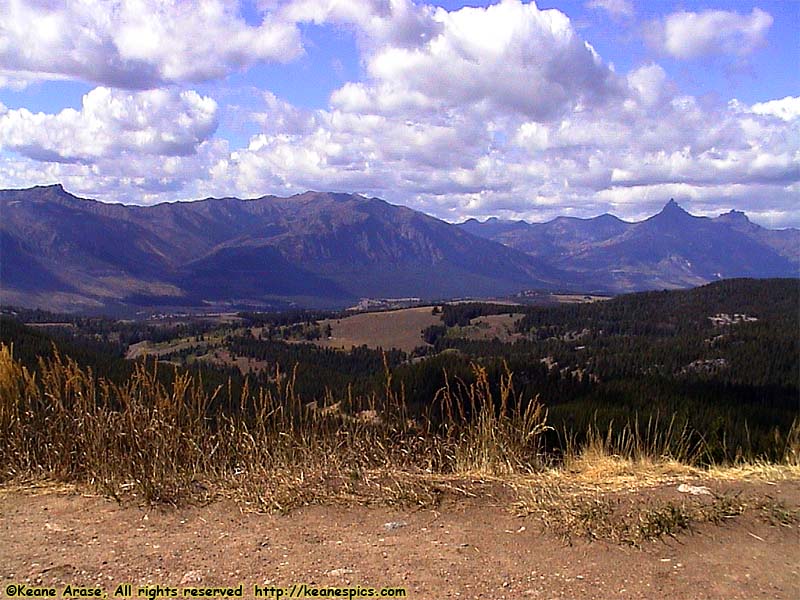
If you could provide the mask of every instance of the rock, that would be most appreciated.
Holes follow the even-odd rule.
[[[404,521],[394,521],[392,522],[388,522],[384,524],[384,528],[388,530],[392,530],[401,528],[405,527],[409,524],[408,523]]]
[[[677,488],[678,492],[691,494],[692,495],[712,495],[710,489],[704,486],[696,486],[685,484],[681,484]]]
[[[337,577],[353,573],[354,571],[349,568],[344,567],[342,568],[338,568],[330,570],[326,572],[327,575]]]
[[[200,583],[202,580],[202,574],[198,571],[187,571],[183,576],[181,580],[181,585],[184,585]]]

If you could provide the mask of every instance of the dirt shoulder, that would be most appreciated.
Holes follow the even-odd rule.
[[[412,599],[469,598],[503,599],[526,598],[800,598],[800,531],[797,525],[774,523],[750,513],[716,524],[704,523],[673,539],[643,543],[641,547],[577,538],[570,545],[544,528],[536,516],[516,517],[506,498],[490,497],[447,499],[437,509],[403,510],[380,507],[306,507],[284,515],[249,513],[234,503],[221,500],[205,506],[155,509],[121,505],[112,500],[78,493],[73,489],[0,489],[0,597],[9,598],[6,587],[10,582],[41,586],[100,585],[112,597],[116,584],[128,582],[138,585],[200,586],[244,584],[244,597],[253,597],[252,584],[288,586],[298,582],[316,586],[404,587]],[[702,482],[712,489],[724,486],[726,493],[773,499],[795,510],[800,504],[800,480],[772,482]],[[627,500],[647,502],[649,496],[681,496],[672,483],[656,489],[635,491]]]

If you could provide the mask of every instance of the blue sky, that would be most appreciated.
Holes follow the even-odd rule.
[[[377,196],[453,221],[494,216],[542,221],[561,214],[590,217],[607,211],[632,220],[652,214],[672,196],[693,213],[711,215],[732,209],[744,210],[757,222],[770,227],[800,226],[800,0],[746,2],[601,0],[480,2],[387,0],[247,0],[51,2],[0,0],[0,188],[61,182],[74,194],[110,201],[142,204],[216,196],[288,195],[310,189],[354,192]]]

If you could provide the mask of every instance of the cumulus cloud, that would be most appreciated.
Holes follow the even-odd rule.
[[[262,92],[261,98],[263,105],[262,109],[248,113],[245,118],[258,124],[264,133],[290,135],[307,133],[315,126],[312,112],[298,108],[279,98],[271,92]]]
[[[751,108],[752,112],[761,115],[772,115],[780,118],[785,121],[797,121],[800,117],[800,97],[787,96],[781,99],[758,103],[754,104]]]
[[[677,59],[686,60],[707,56],[724,54],[738,56],[746,56],[762,45],[773,22],[772,15],[758,8],[754,8],[749,15],[720,10],[708,10],[700,12],[691,12],[683,11],[671,14],[660,21],[652,23],[648,32],[648,40],[655,48]]]
[[[379,105],[400,105],[410,101],[419,106],[432,105],[438,108],[472,106],[482,108],[486,113],[512,111],[540,120],[551,119],[575,106],[602,103],[616,92],[616,77],[589,45],[578,36],[567,17],[557,10],[539,10],[535,4],[523,4],[518,0],[504,0],[500,3],[483,8],[466,7],[452,13],[440,8],[431,16],[440,26],[439,32],[422,45],[411,48],[387,42],[372,51],[367,59],[367,69],[372,81],[365,87],[343,90],[333,101],[347,101],[359,105],[377,96]]]
[[[303,111],[270,97],[258,117],[266,124],[286,124],[253,137],[248,148],[235,153],[226,170],[232,186],[252,193],[312,188],[345,189],[379,195],[452,220],[493,215],[541,220],[561,214],[590,215],[610,211],[631,219],[655,212],[668,197],[682,198],[688,208],[705,213],[726,210],[756,189],[763,203],[758,214],[769,214],[772,225],[793,217],[788,190],[800,180],[800,119],[793,117],[794,98],[749,106],[734,102],[729,105],[710,105],[680,93],[659,65],[650,62],[628,73],[620,96],[600,107],[574,107],[556,119],[542,121],[511,111],[487,116],[468,104],[419,110],[411,105],[381,105],[370,100],[385,98],[379,89],[362,84],[347,86],[336,93],[330,110]]]
[[[115,202],[121,201],[138,204],[151,204],[168,200],[192,199],[216,195],[220,196],[229,195],[230,188],[222,189],[215,186],[213,174],[222,159],[230,154],[226,141],[211,139],[200,144],[195,154],[184,156],[163,156],[133,153],[96,159],[92,162],[44,162],[21,155],[14,155],[0,159],[0,178],[4,187],[17,188],[56,183],[62,183],[68,191],[86,197]]]
[[[663,206],[665,198],[679,198],[682,205],[690,208],[693,214],[709,216],[717,216],[734,208],[740,210],[745,206],[748,217],[765,226],[777,228],[796,225],[796,197],[800,189],[770,185],[750,184],[726,184],[699,186],[682,183],[665,183],[644,188],[626,187],[611,187],[596,194],[596,201],[611,207],[611,211],[625,216],[631,220],[640,220],[650,216]]]
[[[403,47],[414,47],[425,43],[441,30],[441,24],[434,18],[435,10],[432,6],[424,4],[416,4],[411,0],[289,0],[285,2],[271,3],[281,6],[280,16],[286,21],[291,22],[335,23],[353,26],[362,44],[366,46],[388,43]]]
[[[218,107],[213,99],[201,96],[194,91],[154,90],[131,93],[98,86],[83,97],[81,110],[65,109],[56,114],[33,113],[24,108],[0,112],[0,147],[12,150],[33,159],[51,162],[90,162],[119,156],[123,153],[168,156],[189,155],[195,153],[199,144],[211,137],[218,125]]]
[[[268,109],[254,117],[267,125],[291,121],[295,126],[290,130],[269,131],[253,136],[247,148],[233,153],[226,174],[236,187],[252,192],[262,189],[345,189],[385,194],[388,189],[406,190],[413,193],[443,193],[477,185],[467,175],[481,158],[481,147],[475,143],[478,138],[485,138],[483,128],[471,122],[457,122],[447,125],[401,120],[379,115],[354,114],[337,110],[298,111],[284,103],[267,99]]]
[[[342,189],[378,195],[453,220],[494,215],[541,220],[565,213],[586,216],[608,211],[633,218],[656,211],[670,195],[688,200],[688,208],[712,211],[713,196],[700,190],[726,190],[717,206],[729,207],[731,198],[744,198],[750,189],[765,195],[764,213],[791,218],[786,189],[800,181],[799,119],[788,123],[771,114],[760,114],[761,106],[704,106],[693,97],[679,95],[660,67],[650,64],[629,73],[626,97],[603,109],[575,110],[554,121],[542,122],[518,116],[486,119],[466,108],[448,111],[445,119],[434,113],[379,114],[339,110],[302,111],[272,98],[258,118],[267,123],[291,123],[291,128],[270,130],[253,137],[248,148],[235,152],[224,171],[232,187],[251,193],[298,191],[309,188]]]
[[[26,89],[31,83],[31,78],[17,73],[4,71],[1,67],[0,69],[0,89],[9,89],[16,92]]]
[[[95,197],[145,203],[217,195],[259,196],[266,193],[287,194],[312,189],[352,191],[379,196],[452,220],[493,215],[541,221],[562,214],[589,216],[609,211],[631,220],[654,213],[671,196],[699,214],[744,207],[774,225],[797,223],[796,198],[800,190],[800,98],[789,97],[750,105],[734,100],[725,105],[683,94],[662,66],[652,61],[616,74],[582,38],[565,14],[512,0],[486,7],[449,11],[401,0],[263,0],[260,9],[280,23],[333,23],[356,32],[365,77],[334,90],[325,109],[300,108],[266,90],[259,94],[260,106],[235,109],[237,119],[248,119],[242,130],[258,129],[240,148],[214,136],[221,111],[213,100],[175,86],[140,93],[100,87],[87,94],[81,108],[47,115],[0,107],[0,144],[7,155],[0,163],[0,180],[14,186],[61,181],[71,190]],[[156,79],[165,79],[165,62],[150,55],[137,59],[156,67]]]
[[[587,7],[593,9],[600,9],[604,10],[614,17],[632,17],[634,14],[634,9],[631,0],[589,0],[586,4]]]
[[[363,3],[363,10],[349,11],[342,3],[323,0],[306,0],[290,5],[292,20],[330,19],[359,24],[371,39],[363,45],[369,77],[366,81],[348,83],[333,93],[329,110],[300,111],[271,95],[265,95],[263,109],[252,116],[265,130],[252,138],[248,148],[235,152],[227,166],[235,188],[250,191],[313,187],[349,189],[385,195],[389,189],[422,208],[427,196],[469,197],[474,206],[474,194],[510,193],[512,177],[520,177],[520,185],[546,186],[545,171],[515,163],[529,159],[506,142],[521,119],[544,122],[627,93],[626,83],[609,69],[574,30],[568,18],[557,10],[539,11],[535,5],[509,0],[487,8],[466,8],[453,12],[416,7],[401,0]],[[427,32],[423,35],[387,35],[384,24],[399,20],[418,23],[408,30]]]
[[[202,81],[219,78],[260,61],[289,61],[302,52],[299,32],[295,26],[266,13],[258,26],[248,25],[239,13],[238,3],[233,0],[204,0],[199,4],[194,2],[151,0],[118,0],[59,2],[16,0],[0,0],[0,67],[8,84],[33,79],[74,78],[122,88],[147,89],[166,83]]]
[[[630,87],[635,93],[639,100],[647,107],[652,107],[656,105],[664,98],[667,85],[667,74],[661,66],[655,63],[651,63],[640,67],[630,72],[627,77],[628,83]]]

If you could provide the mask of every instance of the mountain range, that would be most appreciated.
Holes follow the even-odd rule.
[[[168,203],[148,207],[106,203],[79,198],[54,185],[20,190],[0,190],[0,303],[63,310],[95,310],[138,307],[280,307],[290,303],[306,306],[345,306],[362,297],[419,297],[424,299],[504,296],[528,289],[620,292],[644,289],[685,287],[723,278],[797,276],[800,265],[800,230],[766,230],[735,211],[713,219],[691,216],[671,200],[660,213],[640,223],[629,223],[607,214],[593,219],[560,218],[541,224],[493,219],[451,224],[411,209],[352,194],[308,192],[287,198],[268,196],[250,200],[227,198]]]
[[[769,230],[751,222],[743,212],[731,211],[714,218],[693,216],[681,208],[674,200],[670,200],[659,213],[641,222],[626,222],[608,214],[588,219],[560,217],[545,223],[492,219],[482,222],[471,219],[459,225],[468,232],[522,251],[556,268],[569,272],[573,279],[587,286],[618,292],[694,286],[725,278],[742,277],[796,277],[800,271],[800,229]]]

